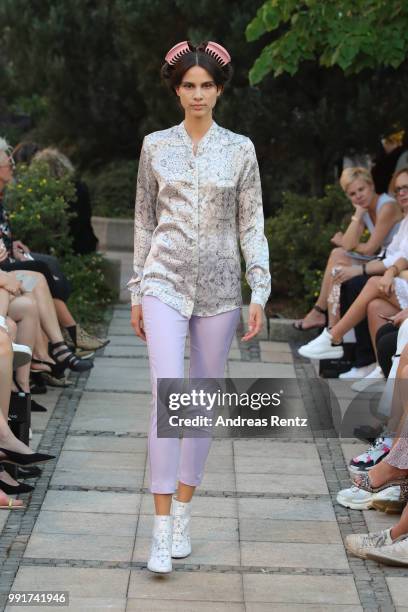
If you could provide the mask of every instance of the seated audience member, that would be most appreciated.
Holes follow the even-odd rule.
[[[382,260],[363,263],[360,267],[360,273],[366,274],[370,277],[358,297],[345,314],[330,330],[326,329],[316,339],[301,347],[298,352],[301,356],[315,359],[338,358],[343,357],[342,337],[369,314],[370,335],[374,346],[377,331],[384,323],[384,316],[389,317],[408,307],[408,281],[402,274],[408,267],[408,169],[403,169],[396,173],[393,179],[392,186],[404,214],[404,219],[387,250],[386,257]]]
[[[75,214],[70,221],[70,231],[72,238],[73,251],[77,254],[85,254],[95,252],[98,241],[94,233],[91,222],[92,212],[91,202],[88,187],[84,182],[76,178],[74,174],[74,168],[70,161],[65,155],[55,148],[46,148],[36,153],[33,158],[32,163],[39,162],[46,162],[53,177],[58,179],[68,175],[72,176],[76,192],[75,199],[68,203],[69,211]]]
[[[13,239],[10,221],[4,204],[3,197],[7,183],[12,180],[13,172],[13,161],[9,153],[10,147],[4,139],[0,139],[0,237],[4,243],[0,245],[0,268],[5,271],[29,270],[43,274],[47,281],[54,303],[60,325],[67,331],[75,347],[85,350],[95,350],[106,345],[107,341],[88,334],[74,319],[66,303],[71,291],[69,282],[62,272],[56,259],[52,256],[30,252],[29,248],[21,242]]]
[[[373,467],[369,470],[355,475],[353,479],[357,489],[373,494],[378,494],[392,487],[399,487],[399,502],[404,509],[401,517],[398,523],[392,527],[375,533],[363,534],[354,534],[347,536],[346,543],[347,549],[355,555],[362,558],[367,558],[392,565],[408,566],[408,409],[407,394],[404,386],[408,384],[408,343],[402,352],[397,371],[397,380],[401,384],[400,388],[396,385],[394,394],[398,393],[398,401],[401,405],[401,416],[397,432],[389,452]]]
[[[315,328],[324,327],[328,320],[330,326],[338,319],[339,313],[338,307],[340,288],[340,284],[361,273],[361,262],[365,263],[378,258],[378,254],[382,248],[387,247],[396,233],[402,216],[400,209],[394,199],[386,193],[379,195],[375,192],[372,178],[370,172],[364,168],[345,168],[340,178],[340,185],[350,200],[355,209],[345,234],[338,232],[333,236],[332,241],[336,246],[332,251],[325,270],[319,296],[316,303],[311,310],[303,319],[294,323],[295,328],[301,331]],[[367,242],[359,242],[365,229],[369,229],[370,237]],[[327,316],[327,312],[331,301],[332,305]]]
[[[25,444],[16,438],[8,425],[7,421],[10,402],[12,379],[13,357],[12,343],[9,334],[8,325],[1,324],[0,327],[0,463],[10,463],[21,466],[25,466],[47,461],[56,457],[42,453],[35,453]],[[23,507],[22,501],[9,499],[3,489],[7,489],[13,493],[26,492],[24,486],[11,479],[13,484],[10,484],[8,477],[4,477],[3,472],[0,470],[0,508],[4,508],[9,509]]]

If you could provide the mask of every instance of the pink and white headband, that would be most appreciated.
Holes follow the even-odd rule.
[[[222,46],[215,42],[209,41],[203,51],[211,56],[219,63],[224,66],[230,62],[231,58],[227,50]],[[173,46],[168,52],[165,57],[165,61],[170,65],[176,64],[184,54],[185,54],[195,50],[190,47],[189,41],[183,41]]]

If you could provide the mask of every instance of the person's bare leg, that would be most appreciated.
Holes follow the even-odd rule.
[[[9,407],[11,392],[12,371],[13,353],[10,339],[7,334],[0,331],[0,446],[13,451],[26,454],[32,453],[31,449],[15,437],[8,425],[7,418]],[[0,462],[1,460],[1,452],[0,454]]]
[[[24,271],[24,274],[34,277],[37,282],[32,292],[34,295],[37,303],[41,325],[51,342],[54,343],[63,341],[63,339],[56,313],[53,300],[45,277],[40,273],[29,271]],[[14,272],[10,272],[10,274],[14,274]]]
[[[43,361],[51,364],[55,364],[55,360],[50,357],[48,350],[48,339],[41,328],[40,324],[38,323],[37,327],[35,340],[33,354],[33,358],[37,360]],[[39,372],[44,371],[48,372],[52,369],[44,364],[37,364],[32,362],[31,369]]]
[[[348,331],[365,318],[367,314],[368,305],[373,299],[381,298],[386,300],[400,310],[400,307],[397,299],[393,293],[388,297],[383,294],[380,290],[379,285],[381,277],[377,276],[373,276],[368,281],[359,295],[341,319],[330,331],[334,342],[340,342],[347,331]]]
[[[155,507],[155,515],[169,515],[170,513],[171,506],[172,494],[157,494],[153,494]]]
[[[326,310],[328,306],[327,300],[331,290],[333,281],[332,270],[334,266],[341,265],[347,266],[352,264],[351,258],[346,255],[346,251],[341,248],[334,248],[329,257],[323,277],[320,292],[316,304],[318,306],[324,310]],[[325,325],[325,315],[312,308],[309,312],[303,319],[303,323],[304,329],[318,325]]]
[[[397,371],[393,397],[393,403],[394,419],[399,412],[400,416],[398,424],[396,428],[396,434],[391,448],[393,448],[400,443],[402,434],[405,438],[407,428],[406,421],[408,410],[408,398],[405,391],[408,384],[408,344],[402,353]],[[408,476],[408,469],[401,469],[389,463],[387,457],[370,469],[369,474],[370,483],[374,487],[378,487],[392,480]],[[354,480],[357,485],[361,482],[361,476],[357,476]],[[398,381],[401,381],[401,386],[398,386]]]
[[[381,298],[377,298],[369,302],[367,309],[368,324],[372,343],[377,358],[376,344],[375,340],[378,331],[387,321],[378,315],[392,316],[401,310],[388,301]]]
[[[38,311],[35,299],[29,294],[14,298],[10,304],[9,309],[9,315],[17,324],[17,342],[29,346],[32,350],[34,345],[38,323]],[[29,378],[30,372],[30,362],[16,370],[16,380],[23,390],[26,394],[30,392]]]
[[[8,310],[9,306],[10,296],[9,292],[2,288],[0,288],[0,316],[6,317],[7,315]]]
[[[54,303],[57,316],[60,326],[65,327],[69,327],[77,325],[75,321],[66,304],[66,303],[59,299],[54,299]]]
[[[179,481],[178,484],[177,496],[176,497],[178,501],[185,502],[185,503],[190,502],[194,494],[195,490],[195,488],[197,487],[188,485]]]
[[[408,534],[408,503],[403,511],[403,512],[397,524],[392,527],[390,535],[393,540],[395,540],[401,536]]]

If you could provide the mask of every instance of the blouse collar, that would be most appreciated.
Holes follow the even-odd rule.
[[[207,144],[209,143],[216,134],[218,127],[217,123],[213,119],[213,121],[210,127],[204,135],[200,140],[197,147],[197,153],[201,149]],[[185,127],[184,120],[178,126],[179,130],[178,130],[184,144],[186,144],[192,150],[192,140],[187,131]]]

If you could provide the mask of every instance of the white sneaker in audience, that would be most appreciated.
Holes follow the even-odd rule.
[[[408,567],[408,534],[404,534],[391,543],[385,543],[382,545],[374,547],[369,547],[366,552],[366,558],[389,565],[395,566]]]
[[[342,345],[332,345],[332,338],[327,328],[325,328],[321,334],[316,338],[298,349],[298,353],[302,356],[311,359],[338,359],[342,357],[344,353]]]
[[[393,542],[391,536],[391,528],[379,532],[364,534],[351,534],[346,537],[345,545],[348,551],[361,558],[366,559],[369,553],[387,545],[391,545]]]
[[[397,502],[400,497],[400,486],[395,486],[389,487],[377,493],[373,494],[363,490],[355,486],[349,487],[351,488],[341,490],[337,495],[337,502],[344,507],[357,510],[366,510],[375,507],[374,502]]]
[[[345,379],[343,380],[352,379],[360,379],[364,378],[372,372],[378,364],[374,363],[369,365],[358,368],[354,367],[350,369],[350,370],[339,375],[339,379]]]
[[[379,391],[383,390],[383,385],[375,385],[374,389],[373,383],[380,381],[385,383],[385,379],[381,368],[378,364],[371,373],[361,380],[354,383],[350,388],[354,391],[361,392],[366,390],[369,391]]]

